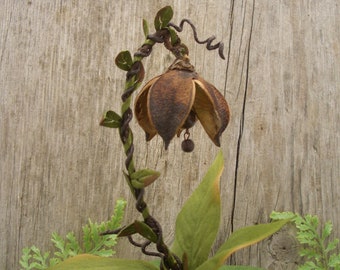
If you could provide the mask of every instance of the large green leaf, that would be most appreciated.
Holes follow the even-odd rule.
[[[242,228],[234,232],[230,237],[218,250],[214,256],[201,265],[197,270],[216,270],[223,265],[225,261],[230,255],[238,250],[256,243],[268,237],[276,232],[282,228],[290,219],[286,220],[282,220],[266,224],[261,224]]]
[[[65,260],[64,262],[60,263],[55,266],[48,269],[49,270],[85,270],[89,269],[94,270],[123,270],[121,269],[128,270],[157,270],[158,268],[150,263],[145,261],[137,260],[115,259],[111,258],[107,258],[86,254],[81,254],[83,255],[78,255],[69,259]]]
[[[195,269],[207,259],[218,230],[220,219],[220,192],[219,185],[224,163],[222,152],[219,153],[200,184],[184,205],[176,220],[175,239],[172,249],[181,259],[183,255],[186,254],[188,259],[189,270]]]
[[[265,269],[256,267],[248,266],[230,266],[224,265],[226,266],[223,266],[217,269],[220,270],[263,270]]]

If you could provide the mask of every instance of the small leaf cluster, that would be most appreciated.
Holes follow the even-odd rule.
[[[297,239],[303,248],[299,252],[300,256],[304,257],[306,260],[304,264],[297,269],[302,270],[320,270],[329,269],[340,270],[340,254],[336,254],[335,250],[337,247],[339,239],[329,240],[330,234],[331,236],[333,226],[331,222],[326,222],[323,228],[321,228],[319,218],[314,215],[307,215],[303,216],[289,212],[273,212],[270,217],[274,220],[278,220],[287,218],[291,218],[297,229]]]
[[[27,247],[22,250],[22,256],[20,262],[21,267],[26,270],[37,269],[39,270],[46,269],[51,266],[54,266],[67,259],[75,256],[79,254],[86,253],[96,255],[103,257],[110,257],[115,253],[111,248],[117,244],[117,235],[109,235],[101,236],[101,233],[105,231],[117,229],[120,225],[123,217],[126,202],[122,200],[117,200],[113,215],[110,220],[99,224],[97,223],[93,223],[91,220],[82,228],[83,232],[83,237],[82,242],[77,240],[73,232],[68,232],[65,238],[54,232],[51,239],[56,250],[51,256],[51,252],[41,252],[40,249],[35,246]]]

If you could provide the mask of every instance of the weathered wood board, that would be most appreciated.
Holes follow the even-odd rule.
[[[180,34],[182,41],[188,45],[192,62],[201,75],[220,89],[230,104],[232,119],[222,139],[222,148],[225,158],[225,168],[221,183],[223,206],[222,227],[216,247],[234,230],[243,226],[268,221],[272,210],[317,214],[323,221],[333,221],[335,236],[340,236],[339,200],[340,158],[339,140],[340,136],[340,6],[337,0],[314,1],[226,0],[209,1],[197,0],[174,0],[168,1],[144,0],[56,1],[34,0],[20,1],[4,0],[0,3],[0,206],[0,269],[18,269],[22,248],[34,244],[45,250],[51,249],[50,236],[55,231],[61,234],[74,230],[78,236],[88,217],[95,221],[105,221],[112,213],[115,201],[119,198],[128,199],[125,223],[137,218],[133,200],[123,178],[124,156],[117,132],[99,126],[99,121],[106,110],[119,110],[125,74],[114,65],[114,57],[122,50],[136,51],[144,40],[141,24],[143,18],[148,20],[151,28],[155,13],[166,4],[174,8],[173,22],[177,24],[184,18],[188,18],[196,25],[200,39],[214,35],[225,44],[226,61],[221,60],[216,51],[208,51],[193,41],[193,34],[188,27]],[[162,178],[147,189],[146,199],[154,216],[162,223],[166,242],[171,243],[174,231],[174,220],[181,206],[198,184],[218,150],[198,124],[191,135],[196,144],[193,154],[182,153],[180,145],[181,140],[176,138],[165,152],[159,137],[146,144],[143,131],[134,122],[136,166],[154,168],[162,173]],[[234,254],[231,263],[259,266],[269,269],[294,269],[297,258],[289,233],[283,233],[278,237]],[[172,56],[159,45],[145,62],[146,81],[164,71],[172,61]],[[132,258],[141,258],[139,250],[123,239],[119,244],[118,256]]]

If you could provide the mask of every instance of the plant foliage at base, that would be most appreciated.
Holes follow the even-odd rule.
[[[113,215],[109,221],[100,223],[100,224],[89,221],[87,225],[83,226],[83,237],[82,242],[77,240],[73,232],[69,232],[66,236],[65,239],[56,233],[52,233],[52,241],[56,250],[51,256],[49,251],[43,253],[36,246],[32,246],[29,248],[24,248],[22,252],[23,252],[20,262],[21,267],[26,270],[47,269],[48,267],[56,265],[65,260],[71,257],[73,257],[79,254],[86,253],[96,255],[103,257],[110,257],[115,253],[112,249],[116,244],[118,236],[114,235],[101,236],[100,234],[105,231],[117,229],[120,225],[123,217],[126,202],[122,200],[117,200]]]
[[[308,215],[303,216],[289,212],[273,212],[270,217],[274,220],[280,220],[290,218],[294,222],[297,229],[297,239],[303,247],[299,252],[301,256],[305,258],[306,262],[297,269],[302,270],[340,270],[340,254],[336,254],[335,250],[340,239],[329,241],[333,226],[331,222],[326,222],[323,228],[318,227],[320,223],[318,216]]]
[[[231,234],[229,238],[217,251],[213,257],[208,257],[216,237],[219,226],[221,205],[220,198],[220,179],[223,169],[224,160],[221,151],[219,153],[198,187],[193,193],[184,205],[178,216],[176,221],[175,240],[171,249],[183,262],[183,270],[217,270],[238,269],[243,270],[260,269],[248,266],[240,267],[235,268],[223,265],[230,255],[238,250],[256,243],[262,240],[276,232],[286,224],[290,219],[281,220],[267,224],[261,224],[240,229]],[[51,270],[61,269],[65,270],[78,269],[91,269],[87,266],[97,267],[92,269],[138,269],[142,270],[149,269],[159,269],[154,261],[153,263],[144,261],[112,259],[81,255],[66,261]]]

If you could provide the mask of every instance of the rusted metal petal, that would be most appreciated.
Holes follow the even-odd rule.
[[[197,79],[199,80],[195,80],[196,92],[195,100],[193,108],[197,116],[208,135],[215,144],[215,145],[220,146],[220,136],[227,126],[229,121],[230,114],[229,107],[226,101],[221,93],[212,85],[201,78]]]
[[[153,125],[165,143],[165,148],[166,150],[171,140],[183,125],[189,114],[195,98],[195,88],[192,80],[198,75],[194,72],[179,70],[169,70],[151,85],[148,96],[148,105],[151,121]]]
[[[153,125],[151,121],[150,116],[148,110],[148,102],[147,104],[148,94],[151,86],[158,80],[160,76],[158,76],[149,81],[143,88],[136,98],[135,107],[135,115],[138,122],[141,127],[142,127],[146,134],[146,140],[148,141],[152,139],[157,133],[157,131]]]

